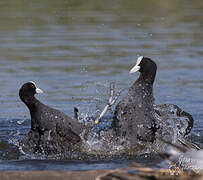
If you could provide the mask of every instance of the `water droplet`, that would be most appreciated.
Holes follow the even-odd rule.
[[[137,125],[138,128],[143,128],[143,124],[139,124],[141,125]]]
[[[18,119],[17,124],[21,125],[24,121],[25,120],[19,120]]]

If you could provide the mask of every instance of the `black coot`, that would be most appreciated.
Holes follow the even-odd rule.
[[[81,140],[79,135],[82,131],[82,125],[75,119],[71,118],[62,112],[45,105],[33,96],[38,93],[44,92],[35,86],[37,85],[31,81],[26,83],[20,88],[19,95],[21,99],[29,109],[31,118],[31,129],[24,139],[22,143],[29,145],[30,148],[33,148],[33,151],[39,151],[59,153],[63,152],[63,150],[71,150],[73,146]]]
[[[179,109],[182,112],[176,115],[178,116],[187,118],[188,126],[185,131],[185,135],[189,133],[192,127],[193,123],[193,119],[191,115],[183,111],[178,107],[174,105],[160,105],[154,106],[153,87],[154,80],[156,75],[157,67],[155,62],[149,58],[140,56],[137,60],[136,64],[130,71],[130,73],[134,73],[138,71],[140,72],[140,76],[130,88],[127,94],[117,105],[115,109],[113,122],[112,126],[118,138],[123,138],[128,141],[129,141],[131,145],[136,144],[138,140],[143,141],[153,142],[155,139],[156,133],[160,126],[159,121],[157,121],[155,114],[162,116],[170,110],[166,108],[172,106]]]

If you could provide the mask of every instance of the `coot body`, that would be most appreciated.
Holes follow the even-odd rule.
[[[153,83],[155,78],[157,67],[155,63],[150,58],[144,57],[139,57],[135,66],[131,69],[130,73],[134,73],[138,71],[140,72],[140,76],[130,88],[127,94],[118,104],[115,109],[113,123],[113,128],[115,131],[117,136],[124,138],[132,144],[137,143],[138,140],[153,142],[155,139],[156,126],[155,121],[153,114],[154,109],[153,108],[154,101],[153,92]]]
[[[71,118],[64,113],[60,111],[43,104],[33,95],[44,92],[35,86],[37,85],[31,81],[26,83],[20,88],[19,95],[21,99],[29,109],[31,118],[31,130],[26,136],[23,141],[24,144],[28,144],[31,149],[33,148],[33,151],[43,151],[49,153],[49,152],[60,153],[64,150],[71,150],[73,146],[81,140],[79,136],[83,129],[81,124],[75,119]]]

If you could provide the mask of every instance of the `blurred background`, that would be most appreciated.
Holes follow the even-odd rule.
[[[6,140],[11,135],[22,132],[21,128],[25,130],[29,130],[29,113],[25,106],[18,97],[18,91],[22,84],[33,79],[45,93],[37,96],[41,101],[66,113],[73,117],[73,106],[79,106],[81,116],[89,115],[104,107],[108,98],[109,82],[114,80],[117,88],[123,88],[128,89],[136,79],[138,75],[129,75],[129,70],[136,62],[137,57],[141,55],[149,57],[156,61],[158,68],[154,89],[155,103],[172,103],[178,105],[188,112],[192,114],[195,120],[195,127],[192,134],[195,138],[201,140],[203,125],[202,119],[203,115],[203,12],[203,0],[149,0],[85,0],[45,0],[41,1],[11,0],[0,0],[0,116],[1,132],[0,139]]]

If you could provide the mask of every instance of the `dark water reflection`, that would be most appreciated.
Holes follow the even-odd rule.
[[[202,117],[203,93],[203,44],[202,40],[203,34],[203,4],[201,0],[189,1],[182,0],[166,1],[157,0],[149,1],[125,0],[101,1],[63,0],[27,1],[1,0],[0,5],[0,101],[0,139],[7,142],[14,137],[22,136],[29,128],[29,113],[18,97],[18,89],[25,81],[34,80],[46,93],[37,97],[45,103],[61,110],[72,116],[73,106],[79,106],[83,114],[93,114],[98,108],[102,109],[108,97],[108,89],[109,81],[115,81],[118,87],[128,88],[138,76],[129,75],[128,71],[139,55],[149,56],[158,63],[158,72],[154,92],[157,104],[166,102],[177,104],[193,115],[195,119],[195,126],[192,133],[193,140],[201,144],[201,138],[203,127]],[[17,169],[17,165],[11,161],[1,161],[0,170]],[[83,163],[79,165],[73,163],[73,170],[80,169]],[[53,161],[45,168],[53,170]],[[113,165],[109,162],[109,168],[118,167]],[[25,120],[19,125],[17,120]],[[98,168],[105,168],[106,164],[102,167],[98,165]],[[32,170],[32,163],[28,163]]]

